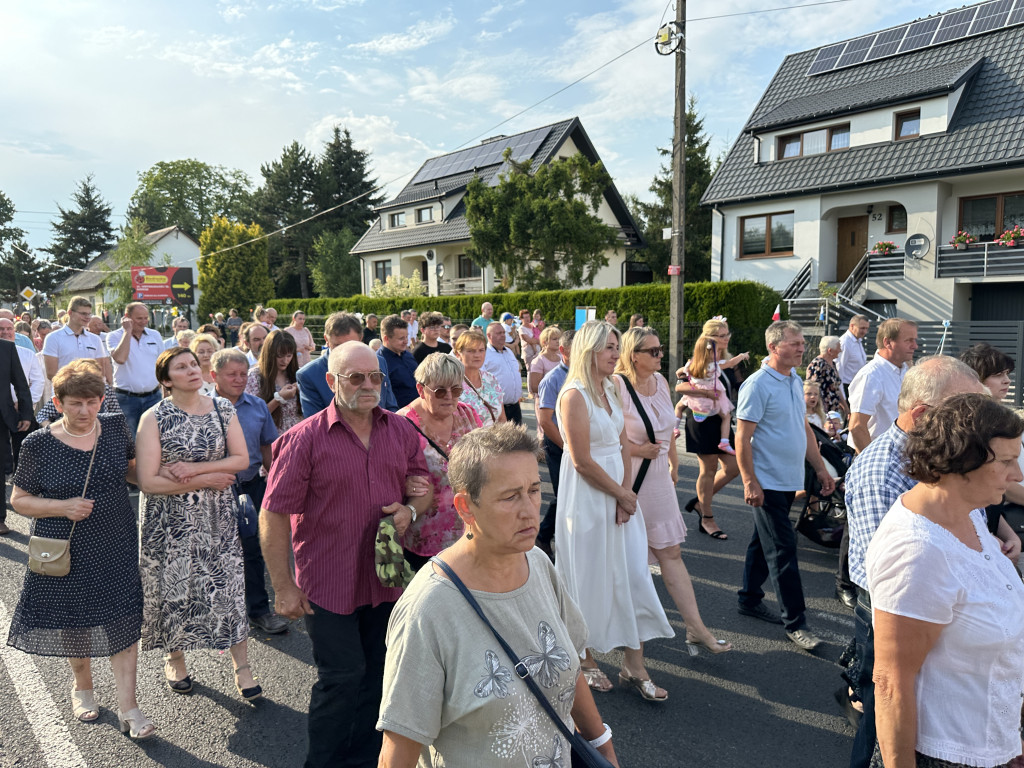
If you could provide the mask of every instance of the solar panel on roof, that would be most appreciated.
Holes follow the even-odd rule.
[[[934,17],[911,24],[906,36],[901,44],[899,48],[899,52],[914,50],[924,47],[930,44],[942,18]]]
[[[1003,26],[1015,0],[997,0],[997,2],[989,3],[980,7],[968,33],[971,35],[983,33]]]
[[[819,50],[817,55],[809,70],[808,74],[813,74],[826,71],[832,69],[846,47],[846,43],[841,43],[836,45],[826,47]]]
[[[869,61],[893,54],[897,52],[900,44],[908,29],[909,25],[889,30],[878,33],[874,42],[865,59]]]
[[[979,7],[973,7],[946,15],[942,19],[942,24],[934,39],[935,44],[949,42],[966,36],[977,12]]]
[[[1024,23],[1024,0],[1017,0],[1016,5],[1006,22],[1006,26],[1011,26],[1017,24]]]
[[[501,163],[506,148],[512,148],[512,158],[518,162],[530,157],[548,136],[551,128],[541,128],[511,137],[505,137],[426,161],[410,184],[418,184],[463,173],[478,168],[484,168]]]
[[[844,67],[862,62],[875,39],[875,34],[859,38],[851,41],[847,44],[844,52],[839,58],[835,65],[836,68]]]

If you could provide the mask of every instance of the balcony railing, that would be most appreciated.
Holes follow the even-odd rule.
[[[1011,275],[1024,275],[1024,247],[1009,247],[993,243],[979,243],[958,249],[947,245],[937,247],[936,277],[941,278],[1006,276]]]
[[[442,279],[439,282],[438,289],[440,295],[477,295],[483,293],[483,277],[474,277],[472,278],[464,278]]]
[[[905,263],[906,257],[904,251],[898,250],[888,254],[880,254],[870,253],[868,259],[868,279],[876,280],[885,279],[903,279],[905,275]]]

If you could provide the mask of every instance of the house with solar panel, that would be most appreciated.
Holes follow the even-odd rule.
[[[600,159],[578,118],[571,119],[510,136],[502,135],[483,140],[480,144],[427,160],[410,181],[395,197],[376,207],[379,217],[350,251],[362,260],[362,291],[367,294],[375,279],[383,282],[389,275],[418,276],[428,285],[428,295],[478,294],[490,291],[500,279],[489,269],[480,267],[465,255],[471,237],[463,200],[468,182],[475,176],[492,185],[498,185],[500,175],[508,170],[502,154],[511,147],[513,161],[533,160],[533,167],[581,153],[592,163]],[[607,288],[651,280],[647,265],[628,263],[628,253],[644,245],[639,229],[613,183],[607,190],[596,214],[620,232],[620,248],[607,251],[608,264],[596,274],[592,287]]]
[[[712,275],[714,280],[754,279],[783,291],[794,317],[813,324],[824,313],[819,284],[837,295],[825,313],[838,312],[837,327],[845,325],[842,314],[898,315],[922,321],[1024,322],[1024,240],[1013,235],[1014,227],[1024,227],[1024,0],[991,0],[786,56],[701,200],[713,209]]]

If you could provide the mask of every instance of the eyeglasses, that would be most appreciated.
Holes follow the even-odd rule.
[[[346,379],[353,386],[361,386],[368,377],[372,385],[379,385],[383,382],[384,374],[379,371],[374,371],[367,373],[357,372],[349,374],[336,374],[336,377]]]
[[[462,386],[457,385],[449,388],[431,388],[423,384],[424,389],[433,393],[435,397],[442,399],[446,399],[450,396],[454,399],[460,398],[464,390]]]
[[[654,358],[659,358],[665,355],[665,350],[663,346],[659,346],[655,347],[635,350],[639,353],[645,353],[649,355]]]
[[[453,326],[447,324],[442,326],[443,329],[449,329]]]

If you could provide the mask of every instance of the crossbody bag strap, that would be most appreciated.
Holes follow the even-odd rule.
[[[442,458],[446,461],[449,459],[448,454],[411,419],[409,419],[410,424],[421,434]]]
[[[646,430],[648,438],[651,443],[657,443],[652,424],[633,386],[629,380],[625,375],[619,374],[641,418]],[[638,493],[652,461],[651,459],[644,458],[632,486],[632,490],[634,494]]]
[[[86,493],[91,476],[98,445],[101,433],[96,435],[92,451],[85,481],[81,496],[86,499]],[[74,532],[77,521],[73,521],[68,537],[69,546]]]
[[[577,735],[567,727],[550,702],[532,678],[526,665],[519,658],[491,623],[472,594],[451,567],[439,558],[435,556],[430,560],[440,567],[460,592],[491,632],[505,653],[513,663],[516,674],[520,677],[571,745],[578,739]]]
[[[464,378],[465,382],[476,395],[481,402],[485,407],[492,418],[492,422],[497,423],[497,416],[489,404],[486,400],[471,382],[469,382],[468,378]]]

